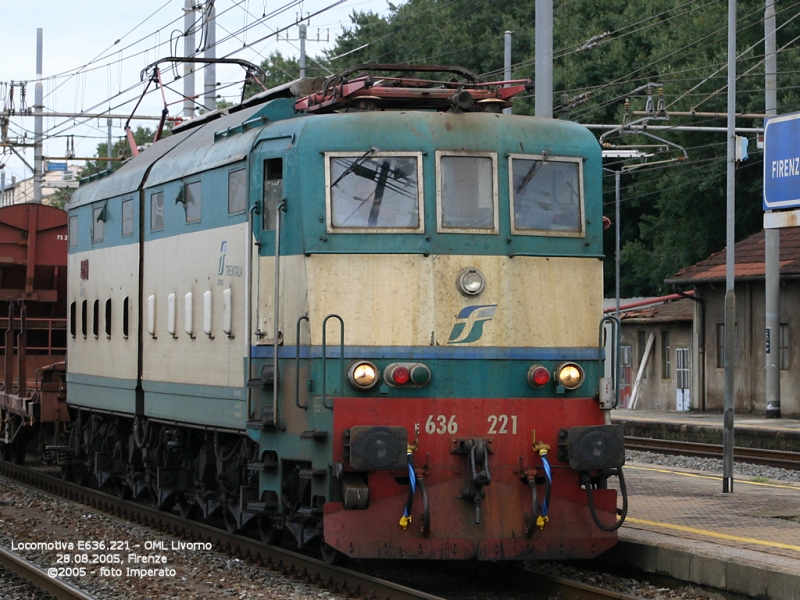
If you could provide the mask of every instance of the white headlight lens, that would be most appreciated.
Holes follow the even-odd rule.
[[[457,280],[457,287],[462,294],[469,296],[474,296],[480,294],[483,290],[485,286],[485,279],[482,273],[476,268],[465,268],[459,274]]]
[[[555,375],[558,382],[565,388],[570,390],[578,388],[582,384],[584,377],[584,373],[580,366],[574,363],[563,363],[557,367]]]
[[[356,388],[362,390],[366,390],[371,388],[378,382],[378,370],[372,363],[365,361],[359,361],[351,365],[348,374],[348,379],[351,385]]]

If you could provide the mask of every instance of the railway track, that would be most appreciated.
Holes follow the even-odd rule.
[[[626,449],[676,455],[681,455],[695,457],[723,459],[723,447],[719,444],[712,444],[625,436]],[[754,448],[734,447],[734,460],[736,461],[794,470],[800,470],[800,452],[793,452]]]
[[[418,590],[362,572],[330,565],[310,557],[281,548],[263,545],[260,541],[214,528],[202,523],[183,519],[177,515],[119,498],[94,489],[79,486],[39,470],[0,461],[0,475],[64,498],[87,505],[106,513],[197,542],[208,542],[234,556],[242,557],[289,577],[350,597],[395,600],[444,600],[452,590],[452,584],[434,585],[429,588],[434,594]],[[633,596],[542,573],[522,570],[515,565],[483,565],[486,577],[498,582],[517,581],[516,585],[536,593],[538,597],[560,597],[578,600],[604,600],[610,598],[621,600],[641,600]],[[7,550],[0,553],[0,561],[24,578],[57,598],[86,600],[94,598],[67,583],[49,576],[46,571]],[[428,579],[442,579],[436,563],[423,563],[432,573]],[[441,589],[446,596],[434,595]]]
[[[81,590],[62,580],[51,576],[44,570],[17,554],[6,548],[0,547],[0,565],[41,590],[60,600],[94,600],[93,596],[86,594]]]

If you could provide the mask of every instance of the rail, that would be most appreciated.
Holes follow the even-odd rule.
[[[259,562],[269,569],[275,570],[289,577],[295,577],[344,595],[353,594],[366,598],[401,600],[443,600],[442,598],[348,569],[335,566],[289,550],[264,544],[254,539],[234,534],[151,507],[136,503],[93,489],[82,487],[35,469],[0,461],[0,475],[11,478],[22,483],[120,517],[132,522],[136,522],[167,531],[173,535],[187,539],[210,542],[220,551],[224,550],[232,555],[246,557],[253,562]]]
[[[654,452],[663,454],[680,455],[703,458],[723,459],[723,446],[719,444],[712,444],[625,436],[625,449]],[[800,452],[781,451],[757,448],[734,447],[734,460],[737,461],[794,470],[800,470]]]
[[[57,578],[49,576],[46,571],[15,553],[0,546],[0,564],[20,577],[59,600],[94,600],[94,597],[85,593],[81,590]]]

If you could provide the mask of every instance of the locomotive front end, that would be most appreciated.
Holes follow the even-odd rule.
[[[326,500],[309,509],[321,511],[324,545],[349,557],[445,559],[592,558],[617,543],[618,493],[606,485],[609,477],[621,474],[625,451],[621,429],[607,424],[608,393],[600,394],[605,361],[597,332],[602,313],[600,149],[595,139],[580,126],[550,120],[463,111],[364,111],[348,114],[328,114],[308,119],[298,141],[297,164],[325,175],[297,182],[304,210],[302,257],[281,257],[284,267],[303,277],[304,289],[281,309],[283,344],[299,344],[294,367],[289,360],[283,371],[296,375],[294,405],[302,409],[299,422],[283,399],[286,428],[305,428],[304,435],[329,455],[328,469],[306,468],[310,501],[324,490]],[[266,315],[263,330],[273,328]]]

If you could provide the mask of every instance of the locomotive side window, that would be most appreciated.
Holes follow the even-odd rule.
[[[437,225],[440,232],[451,232],[468,231],[472,233],[494,233],[498,232],[496,166],[496,155],[479,155],[453,152],[449,153],[437,151],[438,211]]]
[[[264,208],[263,215],[263,229],[269,231],[274,231],[275,227],[276,210],[282,199],[283,193],[282,185],[283,181],[283,161],[280,157],[264,160],[263,204]]]
[[[247,206],[246,185],[246,169],[240,169],[235,171],[230,172],[228,176],[228,214],[236,214],[245,211]]]
[[[373,149],[363,154],[331,153],[327,155],[326,172],[328,230],[362,232],[371,230],[408,233],[423,232],[422,208],[421,157],[420,153],[382,153]]]
[[[92,242],[101,242],[104,238],[104,226],[106,218],[106,206],[93,207],[92,230]]]
[[[512,200],[512,233],[527,235],[550,235],[579,236],[584,234],[582,183],[582,164],[580,159],[553,158],[546,155],[538,156],[513,155],[510,159],[510,185]]]
[[[76,303],[74,300],[70,305],[70,333],[73,339],[76,337]]]
[[[186,223],[195,223],[201,221],[202,208],[201,183],[199,182],[193,182],[185,185],[184,195],[186,216]]]
[[[78,217],[75,215],[69,217],[68,226],[68,239],[69,247],[76,247],[78,244]]]
[[[164,199],[163,192],[158,192],[151,195],[151,225],[150,227],[151,231],[161,231],[164,227]]]
[[[129,199],[122,202],[122,212],[121,235],[124,237],[133,235],[134,225],[134,213],[133,200]]]

